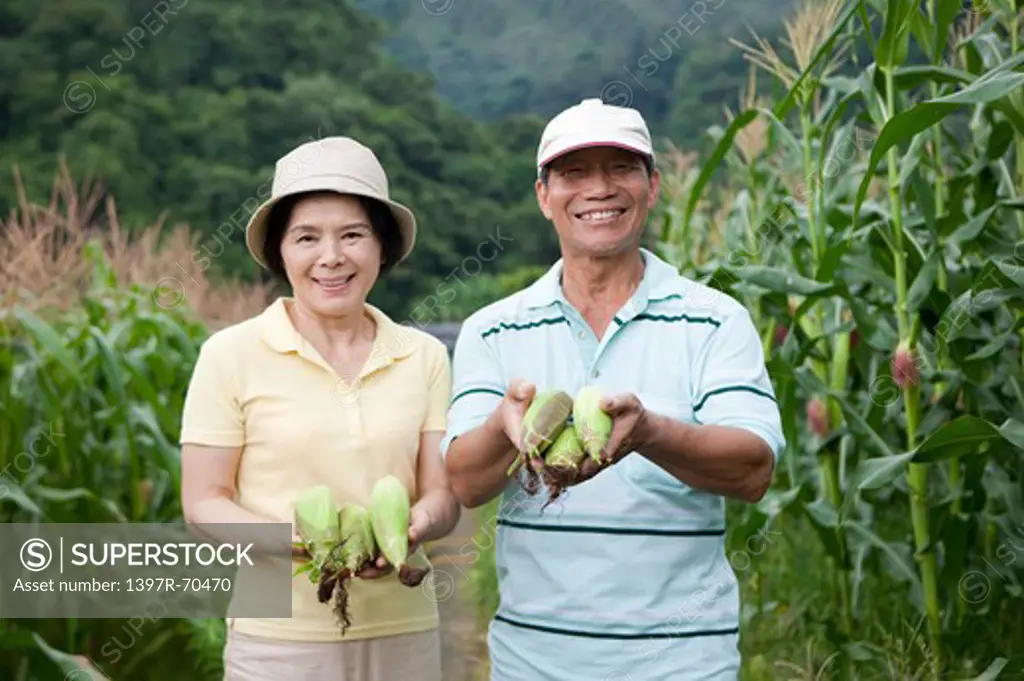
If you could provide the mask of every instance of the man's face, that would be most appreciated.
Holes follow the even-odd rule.
[[[558,158],[551,164],[547,187],[538,179],[536,186],[538,202],[544,215],[553,223],[565,250],[581,254],[599,256],[623,252],[639,246],[649,209],[656,200],[660,176],[656,170],[649,177],[639,154],[612,147],[594,147],[575,151]]]

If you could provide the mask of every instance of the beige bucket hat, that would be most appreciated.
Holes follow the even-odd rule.
[[[260,205],[252,215],[246,227],[246,245],[253,258],[264,268],[268,267],[263,252],[263,247],[267,225],[267,218],[273,206],[284,197],[310,191],[332,191],[369,197],[380,201],[389,207],[398,224],[403,245],[399,261],[406,259],[414,246],[417,228],[415,216],[410,209],[390,198],[388,178],[376,155],[366,146],[351,138],[335,136],[305,143],[290,151],[276,162],[270,198]]]

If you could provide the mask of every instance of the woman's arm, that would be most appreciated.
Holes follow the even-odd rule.
[[[241,455],[241,447],[215,447],[188,443],[182,445],[181,457],[182,473],[181,499],[184,517],[188,524],[201,526],[223,524],[239,525],[272,523],[280,522],[244,509],[235,501],[237,492],[236,477]],[[305,551],[292,547],[291,552],[294,557],[305,557]],[[217,537],[225,541],[238,541],[240,535]],[[298,537],[293,535],[293,543],[299,541]]]
[[[416,544],[441,538],[451,533],[459,521],[461,508],[453,493],[440,452],[440,445],[444,433],[440,431],[428,431],[421,434],[417,468],[417,488],[420,492],[419,498],[411,509],[410,542]]]

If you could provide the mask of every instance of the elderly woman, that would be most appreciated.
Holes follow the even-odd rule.
[[[327,484],[339,505],[352,501],[366,506],[375,481],[392,474],[404,483],[411,496],[410,547],[449,534],[458,520],[459,506],[452,495],[439,451],[450,394],[450,367],[446,346],[429,334],[395,322],[366,300],[377,281],[411,253],[417,226],[411,210],[389,198],[387,178],[374,153],[353,139],[333,137],[301,145],[277,161],[271,197],[255,211],[246,229],[246,245],[257,263],[287,280],[293,295],[279,298],[260,315],[214,333],[202,346],[187,395],[182,422],[182,504],[189,523],[292,523],[295,496],[313,485]],[[405,586],[383,559],[350,581],[348,608],[352,623],[343,635],[332,606],[319,602],[315,587],[303,573],[292,578],[292,618],[228,619],[228,638],[224,654],[225,678],[234,681],[376,681],[441,679],[437,605],[424,589]]]

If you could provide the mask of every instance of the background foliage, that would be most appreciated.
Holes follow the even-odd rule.
[[[0,231],[0,520],[140,521],[179,518],[177,441],[181,402],[199,344],[213,329],[257,313],[278,292],[247,264],[237,225],[283,149],[322,134],[356,134],[376,149],[388,167],[396,196],[418,208],[425,231],[415,261],[376,295],[388,312],[402,318],[450,285],[456,294],[420,320],[453,320],[532,281],[558,255],[549,226],[538,216],[532,195],[532,156],[544,114],[584,96],[632,97],[659,129],[665,192],[649,227],[652,244],[687,275],[740,298],[754,312],[782,412],[788,447],[769,494],[756,506],[730,504],[729,556],[743,589],[744,679],[1008,679],[1024,677],[1021,570],[1024,563],[1024,323],[1024,79],[1020,0],[964,6],[957,0],[810,0],[763,24],[762,4],[727,0],[693,37],[679,38],[679,63],[660,61],[658,88],[606,89],[620,74],[618,47],[592,47],[607,21],[634,30],[634,58],[661,44],[656,12],[640,2],[582,13],[567,3],[521,6],[538,31],[494,5],[453,6],[441,16],[415,14],[438,3],[363,2],[398,26],[384,53],[385,27],[349,3],[162,3],[119,2],[11,1],[0,7],[0,206],[8,215]],[[0,620],[0,679],[50,681],[93,662],[114,679],[218,678],[224,625],[206,620],[151,620],[134,629],[124,620]],[[471,553],[472,588],[456,595],[478,606],[480,638],[496,603],[489,507]],[[502,69],[481,67],[476,94],[451,72],[462,48],[502,61]],[[491,262],[472,260],[498,227],[512,242]],[[550,59],[544,71],[515,55],[540,46],[576,60]],[[433,79],[398,65],[432,68],[455,104],[433,95]],[[768,27],[763,41],[734,28],[747,21]],[[443,21],[466,30],[444,36]]]
[[[404,69],[378,48],[387,28],[344,0],[254,4],[246,0],[227,0],[214,4],[183,0],[153,4],[148,0],[13,0],[0,7],[0,208],[4,215],[16,205],[14,167],[20,169],[29,197],[42,201],[63,155],[74,178],[97,178],[118,203],[121,221],[129,229],[148,225],[161,212],[168,224],[188,223],[202,238],[191,258],[221,277],[259,277],[244,248],[242,232],[256,201],[268,198],[274,161],[294,145],[336,134],[353,136],[374,149],[386,168],[394,197],[415,208],[423,235],[408,265],[375,291],[373,300],[394,315],[404,316],[470,253],[498,227],[516,240],[502,257],[504,268],[552,260],[558,251],[553,236],[537,212],[533,191],[533,155],[542,122],[529,114],[482,125],[433,95],[431,77]]]

